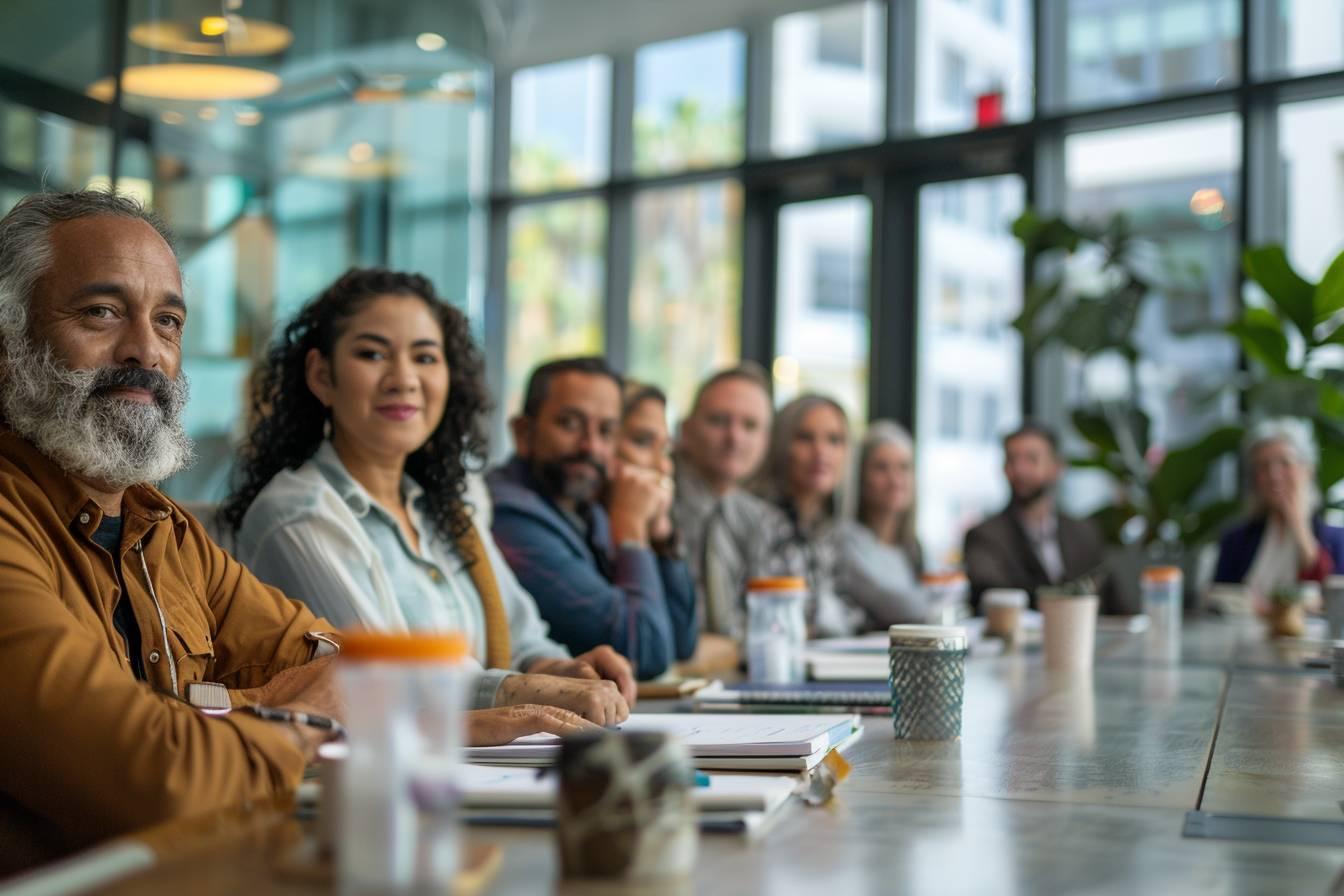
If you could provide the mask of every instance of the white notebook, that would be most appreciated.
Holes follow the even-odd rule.
[[[692,714],[633,714],[619,728],[624,731],[658,731],[673,734],[685,743],[700,768],[709,768],[714,761],[764,760],[763,764],[739,767],[794,769],[798,762],[770,765],[774,760],[806,760],[819,753],[823,755],[862,728],[859,716],[851,714]],[[554,735],[540,734],[518,739],[509,745],[466,748],[464,757],[467,762],[497,765],[532,765],[553,763],[559,755],[560,739]]]
[[[471,765],[461,766],[462,806],[469,809],[509,808],[514,809],[547,809],[555,807],[557,779],[553,773],[540,777],[534,769]],[[691,790],[697,807],[701,811],[744,811],[771,812],[791,795],[798,783],[797,778],[771,775],[710,775],[708,786],[696,786]]]

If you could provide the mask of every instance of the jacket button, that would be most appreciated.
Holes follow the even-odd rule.
[[[88,523],[90,519],[90,515],[86,512],[80,514],[79,518],[79,522],[83,525]]]
[[[148,656],[149,663],[157,663],[160,658],[160,653],[156,650],[151,650]]]

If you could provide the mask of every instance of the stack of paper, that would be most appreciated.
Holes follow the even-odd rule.
[[[891,691],[885,681],[859,681],[806,682],[794,684],[759,683],[747,681],[725,686],[724,682],[716,681],[695,693],[696,709],[707,711],[795,712],[824,708],[832,712],[857,712],[867,714],[890,714]]]
[[[619,728],[624,731],[658,731],[674,735],[686,745],[698,769],[802,772],[817,766],[831,749],[846,746],[860,736],[863,725],[856,714],[780,715],[694,714],[634,714]],[[466,762],[491,765],[550,766],[559,756],[560,739],[552,735],[540,734],[519,739],[508,745],[466,748]]]
[[[461,768],[462,807],[464,820],[475,824],[549,825],[554,823],[557,782],[555,775],[541,775],[532,769],[466,765]],[[703,830],[753,832],[760,829],[770,815],[783,806],[798,786],[798,780],[794,777],[721,774],[708,777],[708,783],[693,787],[692,792]]]

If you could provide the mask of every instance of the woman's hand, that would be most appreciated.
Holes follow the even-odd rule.
[[[521,737],[539,733],[546,733],[562,736],[600,729],[596,725],[569,711],[555,707],[532,704],[469,711],[466,715],[466,746],[492,746],[506,744]]]

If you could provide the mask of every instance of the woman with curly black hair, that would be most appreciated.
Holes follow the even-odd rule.
[[[485,456],[484,416],[489,404],[481,355],[472,340],[466,316],[437,296],[430,281],[418,275],[373,269],[349,271],[303,308],[275,342],[253,380],[253,427],[241,450],[231,494],[219,511],[220,522],[235,533],[237,557],[259,576],[336,624],[392,630],[457,630],[466,634],[475,656],[489,670],[480,675],[472,703],[478,708],[521,703],[552,703],[608,725],[622,699],[609,682],[569,680],[610,678],[634,700],[629,664],[607,646],[575,659],[548,637],[532,598],[522,589],[488,533],[475,524],[466,496],[468,467]],[[509,670],[546,674],[511,675]]]

